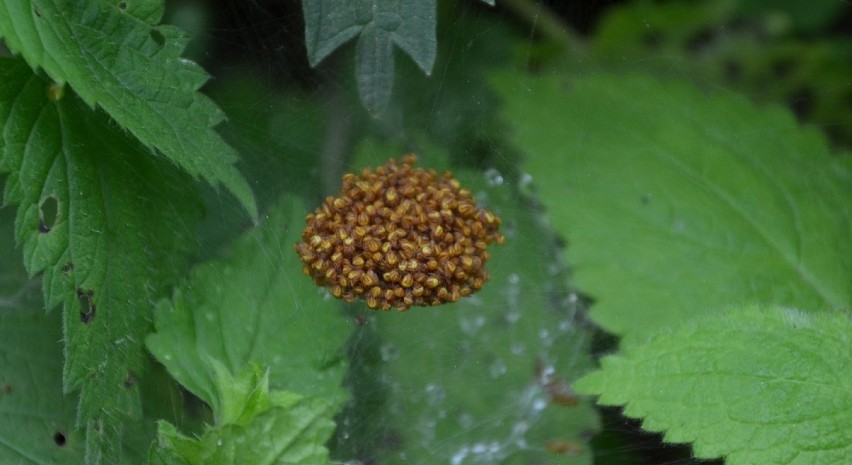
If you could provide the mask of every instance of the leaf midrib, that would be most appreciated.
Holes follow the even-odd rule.
[[[784,252],[782,248],[755,220],[739,207],[736,201],[728,194],[702,176],[697,175],[692,169],[676,159],[676,157],[663,156],[669,152],[660,146],[657,150],[651,152],[661,161],[669,165],[703,187],[721,201],[723,205],[736,214],[742,222],[751,228],[756,234],[761,239],[775,252],[781,257],[783,262],[831,308],[842,308],[842,302],[834,302],[830,291],[823,288],[813,274],[805,268],[804,264]],[[800,235],[801,227],[798,216],[795,212],[795,205],[791,204],[789,198],[784,197],[787,205],[793,212],[797,229],[795,234]],[[769,177],[769,173],[764,170],[763,174]],[[738,157],[740,161],[749,157]]]

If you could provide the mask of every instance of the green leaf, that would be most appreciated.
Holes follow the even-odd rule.
[[[479,204],[500,215],[506,244],[489,246],[489,280],[479,292],[454,304],[411,309],[406,312],[370,313],[351,344],[355,409],[342,417],[339,436],[355,443],[344,452],[364,462],[395,464],[479,463],[500,464],[590,464],[593,457],[584,437],[598,427],[597,415],[589,402],[573,395],[569,383],[592,366],[587,354],[592,334],[577,320],[578,297],[567,290],[564,270],[558,261],[554,236],[542,222],[541,213],[520,199],[512,185],[492,169],[485,174],[468,171],[455,172],[463,187],[474,193]],[[447,159],[423,152],[417,165],[441,170]],[[572,456],[547,450],[558,443],[573,446]],[[361,151],[361,160],[383,153],[390,153],[376,146]]]
[[[599,402],[606,405],[625,405],[625,415],[644,418],[643,428],[653,431],[665,431],[665,440],[672,442],[694,442],[694,452],[697,458],[725,457],[727,464],[838,465],[849,463],[852,452],[852,322],[847,314],[837,313],[808,314],[795,310],[750,306],[707,318],[658,335],[647,343],[633,347],[623,355],[606,357],[602,361],[602,369],[579,380],[575,387],[582,392],[601,395]]]
[[[214,383],[216,373],[209,368],[208,359],[219,360],[229,372],[238,373],[251,361],[270,367],[271,387],[328,399],[337,405],[347,397],[340,386],[346,369],[341,352],[350,331],[350,325],[340,315],[338,305],[316,287],[301,271],[301,263],[292,247],[298,241],[304,222],[305,210],[298,201],[289,198],[270,211],[262,226],[247,233],[236,242],[227,259],[207,262],[194,269],[186,282],[176,290],[171,301],[163,301],[157,306],[155,318],[156,332],[147,338],[147,347],[182,385],[221,413],[221,400]]]
[[[61,322],[58,315],[44,315],[38,289],[39,281],[29,280],[21,262],[20,253],[14,249],[13,233],[14,209],[4,207],[0,212],[0,292],[0,464],[77,464],[82,463],[84,455],[84,436],[74,428],[74,396],[64,397],[62,391],[62,369]]]
[[[209,365],[212,376],[217,393],[217,406],[214,411],[217,425],[230,424],[245,424],[257,414],[269,407],[268,372],[263,370],[258,365],[251,363],[236,377],[232,376],[226,367],[216,359],[211,358],[206,361]]]
[[[75,414],[75,397],[63,397],[61,372],[62,364],[61,334],[61,323],[57,314],[45,315],[37,302],[31,305],[16,304],[17,309],[0,303],[0,462],[7,464],[82,464],[85,452],[85,439],[83,433],[74,428]],[[0,294],[0,300],[4,301],[12,296]]]
[[[134,0],[130,1],[124,0],[108,0],[108,3],[114,4],[124,13],[132,16],[144,22],[154,25],[160,21],[163,15],[164,9],[164,2],[161,0]]]
[[[356,75],[360,98],[369,111],[379,113],[386,107],[390,98],[394,75],[393,43],[397,45],[416,62],[423,72],[430,74],[436,57],[437,44],[435,35],[436,19],[436,0],[302,0],[306,27],[305,40],[311,66],[315,66],[336,49],[353,38],[359,36],[356,51]]]
[[[576,286],[596,300],[590,317],[605,329],[623,336],[625,344],[636,343],[646,335],[737,302],[777,303],[807,310],[851,308],[852,302],[852,228],[852,193],[848,181],[850,174],[829,154],[824,140],[818,133],[799,128],[790,113],[776,108],[757,109],[742,99],[728,95],[710,97],[680,83],[661,83],[641,76],[598,75],[582,77],[552,75],[545,77],[501,76],[494,83],[505,100],[504,116],[513,123],[512,139],[529,156],[524,168],[532,175],[554,224],[570,241],[567,254]]]
[[[164,161],[148,156],[145,149],[115,126],[103,113],[92,111],[72,93],[34,75],[22,61],[0,59],[0,130],[0,171],[9,173],[5,188],[5,202],[19,204],[15,226],[17,242],[23,247],[25,268],[31,276],[42,272],[46,308],[63,304],[65,353],[64,391],[80,390],[78,423],[87,429],[87,463],[117,463],[124,422],[141,414],[137,381],[145,365],[142,341],[149,328],[151,301],[163,292],[165,284],[184,267],[183,252],[190,247],[191,223],[198,214],[195,195],[184,188],[189,180]]]
[[[221,393],[226,393],[232,406],[241,406],[239,415],[229,415],[215,426],[208,428],[200,438],[190,438],[178,433],[174,426],[164,421],[159,423],[159,441],[149,454],[150,462],[154,464],[216,465],[237,464],[267,465],[280,464],[328,464],[328,452],[324,445],[333,432],[334,424],[332,420],[333,409],[326,400],[304,397],[288,392],[268,391],[268,373],[255,365],[248,366],[234,379],[223,365],[214,360],[215,388]]]
[[[180,56],[189,38],[175,27],[157,25],[162,11],[162,1],[88,2],[84,5],[72,0],[4,0],[0,5],[0,34],[12,52],[20,53],[32,68],[41,68],[55,81],[61,84],[68,83],[89,106],[99,106],[145,145],[154,148],[194,177],[200,177],[215,186],[222,185],[235,195],[253,218],[258,214],[250,187],[234,166],[237,154],[212,128],[223,120],[223,115],[213,102],[197,91],[209,77],[198,65]]]

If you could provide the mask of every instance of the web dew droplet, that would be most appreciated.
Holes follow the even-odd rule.
[[[395,344],[388,342],[385,343],[380,346],[380,355],[383,361],[390,362],[398,359],[400,355],[400,350]]]
[[[460,414],[457,419],[457,421],[462,428],[466,429],[472,427],[474,423],[474,419],[472,415],[466,412]]]
[[[493,168],[489,168],[484,173],[486,180],[489,186],[498,186],[504,184],[504,179],[501,173],[497,169]]]
[[[491,363],[489,367],[489,373],[492,379],[496,379],[506,374],[508,370],[508,368],[506,364],[503,360],[498,358]]]
[[[513,343],[510,349],[513,355],[522,355],[525,351],[525,345],[522,343]]]
[[[460,319],[460,327],[463,332],[468,335],[473,335],[477,333],[484,325],[486,320],[483,315],[465,316]]]
[[[445,389],[435,383],[430,383],[425,386],[424,390],[426,394],[427,400],[429,404],[435,406],[440,404],[444,401],[446,394]]]
[[[529,173],[523,172],[518,181],[518,187],[521,194],[528,196],[533,196],[534,193],[532,188],[533,178]]]

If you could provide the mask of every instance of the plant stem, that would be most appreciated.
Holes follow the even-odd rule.
[[[343,174],[344,166],[344,160],[349,151],[348,145],[350,141],[352,125],[349,112],[345,110],[346,102],[340,91],[335,89],[329,94],[325,135],[321,155],[320,164],[323,194],[331,195],[337,192],[340,186],[340,180]]]

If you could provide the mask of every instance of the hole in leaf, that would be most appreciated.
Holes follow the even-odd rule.
[[[66,435],[62,432],[60,431],[56,431],[53,436],[53,440],[56,445],[60,447],[62,447],[66,445],[67,441]]]
[[[36,17],[41,18],[42,16],[41,12],[40,11],[37,7],[33,7],[33,11]]]
[[[48,233],[52,229],[58,218],[58,199],[52,195],[42,199],[39,205],[39,233]]]
[[[163,46],[165,43],[165,38],[161,32],[158,30],[155,29],[151,30],[150,35],[152,39],[159,46]]]
[[[95,315],[96,308],[93,299],[93,290],[84,291],[78,287],[77,292],[78,300],[81,308],[80,313],[81,320],[85,325],[91,322]]]
[[[66,275],[73,271],[74,267],[73,263],[71,262],[67,262],[61,269],[62,273],[66,274]]]
[[[127,2],[123,1],[122,1],[118,3],[118,8],[123,11],[126,10],[127,6]]]

